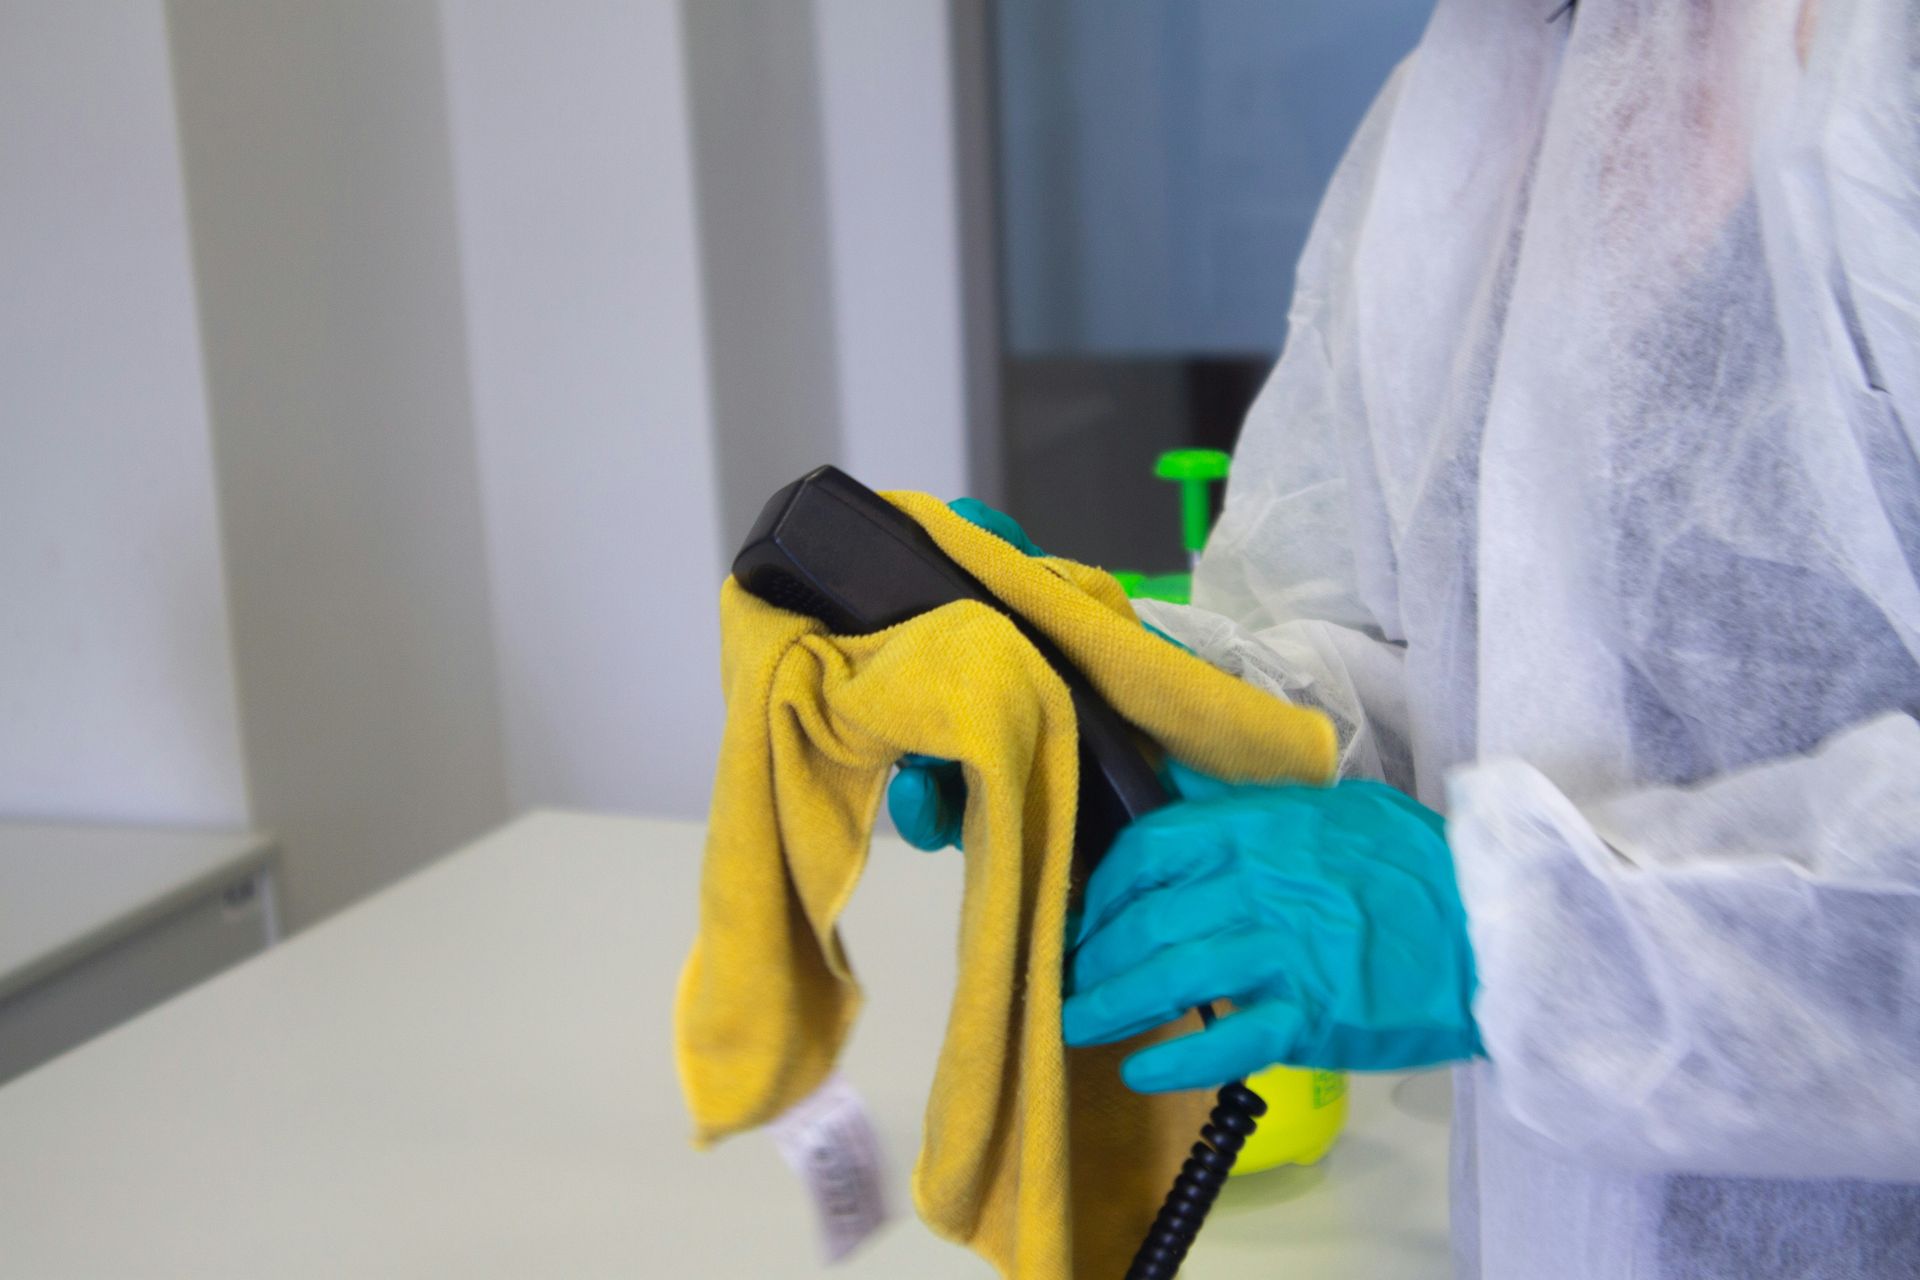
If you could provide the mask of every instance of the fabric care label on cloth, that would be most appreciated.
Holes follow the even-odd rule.
[[[803,1179],[811,1193],[820,1224],[824,1257],[830,1263],[844,1258],[884,1223],[888,1217],[880,1145],[866,1105],[857,1090],[841,1076],[833,1075],[815,1092],[773,1121],[769,1128],[784,1161]]]

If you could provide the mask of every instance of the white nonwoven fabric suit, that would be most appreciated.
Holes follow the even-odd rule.
[[[1194,609],[1147,608],[1147,618],[1213,660],[1335,717],[1348,771],[1383,776],[1446,810],[1480,973],[1476,1013],[1490,1059],[1458,1073],[1454,1195],[1457,1274],[1485,1280],[1875,1280],[1920,1276],[1920,512],[1920,20],[1912,0],[1588,0],[1549,23],[1558,0],[1441,0],[1421,45],[1383,90],[1331,185],[1300,268],[1286,351],[1243,431],[1223,518],[1198,568]]]

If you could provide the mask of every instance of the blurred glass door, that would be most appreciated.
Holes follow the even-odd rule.
[[[1181,568],[1177,498],[1150,473],[1159,452],[1187,445],[1231,449],[1242,418],[1284,341],[1293,270],[1326,182],[1368,105],[1392,69],[1417,40],[1432,0],[991,0],[987,8],[993,181],[997,215],[1000,447],[1007,505],[1044,547],[1103,565],[1151,571]]]

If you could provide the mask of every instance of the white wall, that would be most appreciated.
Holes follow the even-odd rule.
[[[724,540],[737,544],[774,490],[823,462],[845,463],[838,371],[815,8],[811,0],[681,0],[695,170],[705,314]]]
[[[173,0],[168,12],[231,591],[233,629],[255,818],[284,837],[291,920],[304,924],[477,835],[509,814],[476,449],[472,432],[439,17],[432,0]]]
[[[241,824],[246,811],[209,443],[161,6],[152,2],[52,4],[37,0],[0,0],[0,816],[197,825]]]
[[[969,471],[953,52],[947,0],[815,0],[815,26],[842,448],[850,471],[876,487],[917,489],[948,497],[975,491]]]
[[[479,0],[446,0],[444,16],[474,415],[479,437],[512,796],[517,804],[556,803],[687,813],[703,811],[720,724],[714,596],[735,542],[771,490],[819,461],[837,461],[875,482],[956,494],[968,488],[946,16],[943,0],[686,0],[682,3],[567,0],[534,8]]]
[[[709,351],[725,536],[741,536],[771,491],[813,465],[833,461],[878,487],[916,488],[950,496],[969,490],[950,37],[947,0],[684,0]]]
[[[721,724],[716,600],[725,561],[721,545],[679,11],[674,3],[580,0],[536,6],[449,0],[445,21],[473,400],[483,462],[500,678],[515,804],[557,803],[687,814],[703,812]]]
[[[828,459],[884,485],[967,490],[945,0],[328,0],[110,0],[76,5],[0,0],[0,586],[0,813],[267,826],[282,836],[291,922],[307,924],[534,803],[696,814],[704,808],[720,726],[715,595],[735,540],[773,487]]]

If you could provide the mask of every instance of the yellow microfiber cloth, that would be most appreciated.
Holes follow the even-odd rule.
[[[1137,1096],[1119,1081],[1118,1060],[1141,1043],[1068,1051],[1060,1030],[1063,955],[1077,797],[1077,726],[1066,686],[1002,614],[976,602],[955,602],[876,634],[847,638],[757,600],[729,579],[722,590],[723,676],[728,707],[705,856],[698,937],[679,984],[675,1037],[680,1075],[701,1144],[771,1121],[827,1078],[859,1008],[860,991],[835,924],[861,873],[890,766],[907,752],[960,760],[968,786],[957,986],[929,1100],[913,1195],[926,1223],[1021,1280],[1121,1276],[1212,1103],[1205,1093]],[[923,494],[883,495],[918,521],[949,556],[1052,640],[1119,714],[1184,762],[1215,776],[1244,781],[1330,780],[1336,760],[1331,723],[1249,686],[1145,631],[1110,575],[1064,560],[1030,558]]]

